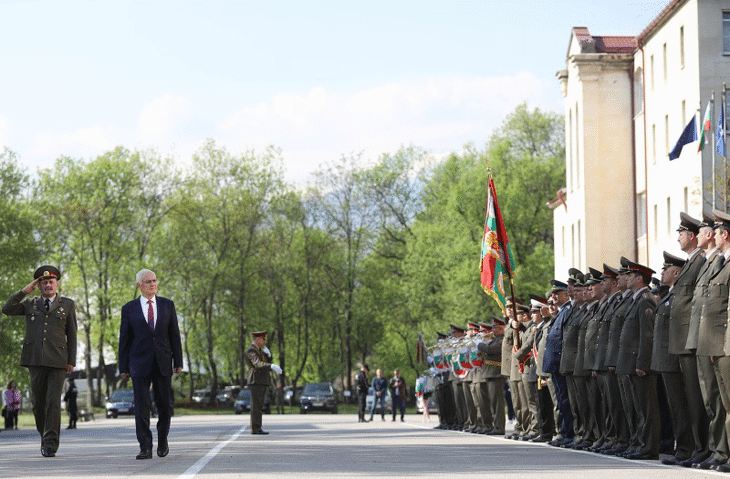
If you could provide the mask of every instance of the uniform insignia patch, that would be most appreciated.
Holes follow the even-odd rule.
[[[651,318],[653,318],[655,314],[654,310],[651,308],[647,308],[647,309],[645,312],[646,317]]]

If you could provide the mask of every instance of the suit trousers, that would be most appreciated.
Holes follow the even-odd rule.
[[[29,366],[32,406],[37,430],[41,436],[41,446],[51,448],[55,453],[59,446],[59,442],[61,418],[61,398],[65,376],[65,369],[36,366]]]
[[[132,382],[134,391],[135,411],[135,421],[137,438],[142,451],[152,448],[152,434],[150,428],[150,412],[151,408],[150,393],[150,385],[152,387],[158,414],[157,430],[158,436],[158,447],[167,447],[167,438],[169,433],[171,412],[170,401],[170,393],[171,389],[170,376],[163,376],[159,369],[156,359],[154,357],[150,375],[146,376],[132,376]]]
[[[715,459],[723,462],[728,460],[728,451],[727,436],[725,430],[725,422],[726,416],[725,409],[723,405],[715,370],[715,366],[708,356],[703,356],[697,355],[697,368],[700,386],[709,422],[709,437],[708,446]]]
[[[465,425],[470,429],[473,429],[477,427],[477,411],[476,406],[472,392],[472,381],[463,381],[462,386],[466,407],[466,421]]]
[[[637,451],[642,454],[658,457],[659,452],[660,430],[660,423],[657,394],[656,383],[657,378],[655,373],[650,373],[642,377],[635,374],[629,376],[636,410],[637,424],[637,429],[639,444]]]
[[[681,372],[662,372],[661,374],[669,406],[672,422],[672,427],[675,439],[675,458],[682,460],[690,458],[695,448],[692,433],[690,421],[687,412],[689,408],[688,404]]]
[[[574,419],[570,404],[566,377],[558,372],[556,372],[552,374],[552,380],[555,390],[560,419],[559,420],[559,433],[564,438],[574,438]]]
[[[713,365],[724,410],[730,410],[730,357],[726,356],[714,358]],[[730,414],[726,413],[724,422],[725,442],[721,444],[726,448],[728,447],[728,440],[730,437]],[[718,447],[718,451],[722,448]],[[717,453],[715,455],[717,458]]]
[[[488,396],[487,382],[472,382],[472,393],[477,411],[477,428],[485,430],[492,429],[491,425],[492,423],[491,410],[488,403]]]
[[[588,377],[581,375],[579,376],[573,375],[573,379],[575,386],[575,392],[578,409],[578,414],[580,418],[580,425],[579,432],[583,442],[588,442],[593,443],[596,439],[589,398],[588,387]]]
[[[522,383],[525,393],[527,414],[526,423],[526,435],[531,436],[540,436],[539,419],[539,414],[537,394],[537,381],[529,381],[529,374],[522,374]]]
[[[461,381],[452,381],[451,383],[453,392],[456,415],[456,421],[458,426],[464,426],[467,420],[466,406]]]
[[[691,457],[696,460],[705,460],[711,453],[709,445],[709,419],[703,397],[702,389],[700,384],[698,368],[698,360],[696,354],[679,355],[680,367],[688,404],[688,410],[692,431],[695,448]]]
[[[524,387],[521,380],[519,381],[509,381],[515,415],[514,434],[523,435],[527,435],[527,420],[529,416],[529,411],[527,408],[527,400]]]
[[[497,378],[488,378],[486,383],[487,387],[487,401],[490,408],[490,413],[492,420],[491,425],[487,424],[495,433],[504,434],[506,425],[505,404],[504,386],[505,382],[503,377],[499,377]]]
[[[547,384],[543,386],[540,383],[546,379],[538,377],[537,388],[537,403],[539,430],[540,437],[550,440],[552,439],[555,433],[554,408],[550,390]]]
[[[439,419],[441,425],[448,426],[454,425],[457,422],[456,417],[456,408],[455,408],[453,392],[451,385],[451,381],[445,381],[444,383],[436,386],[435,390],[437,398]]]
[[[264,384],[250,384],[251,394],[251,400],[250,423],[251,432],[254,433],[258,432],[262,430],[262,413],[264,405],[265,396],[268,386]]]
[[[606,442],[606,438],[603,406],[604,402],[602,399],[599,384],[598,376],[589,375],[587,378],[587,388],[589,408],[590,412],[589,421],[593,435],[585,440],[592,440],[594,446],[599,446]]]
[[[573,418],[574,441],[582,443],[585,432],[585,425],[583,421],[584,419],[581,415],[581,407],[578,403],[578,396],[576,380],[572,373],[565,374],[568,397]]]
[[[607,441],[610,446],[622,450],[628,448],[629,437],[628,428],[623,410],[621,399],[621,394],[616,374],[612,371],[601,371],[598,378],[601,391],[604,398],[605,408],[605,416],[604,425]]]
[[[631,381],[630,375],[617,375],[621,396],[622,406],[625,416],[628,429],[628,446],[635,450],[639,448],[638,426],[638,420]]]

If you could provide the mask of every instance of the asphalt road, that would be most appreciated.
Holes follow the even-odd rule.
[[[62,430],[61,445],[56,458],[42,458],[39,451],[39,437],[34,429],[0,432],[0,478],[112,478],[125,477],[162,479],[167,478],[291,477],[304,478],[339,477],[431,477],[457,478],[491,476],[497,478],[602,478],[662,478],[730,477],[722,473],[663,466],[657,461],[635,461],[508,440],[502,438],[431,429],[435,423],[423,423],[419,415],[406,416],[406,422],[381,421],[377,416],[373,423],[358,423],[355,415],[308,414],[304,415],[264,415],[264,429],[271,433],[267,436],[250,435],[247,415],[195,416],[174,417],[169,439],[171,452],[168,457],[141,461],[134,458],[138,451],[133,418],[103,419],[88,423],[79,422],[76,430]]]

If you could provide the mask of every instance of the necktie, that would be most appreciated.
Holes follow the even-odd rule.
[[[154,331],[154,312],[152,302],[151,300],[148,300],[148,324],[151,331]]]
[[[45,300],[45,307],[46,311],[49,311],[50,307],[50,301],[47,297]]]

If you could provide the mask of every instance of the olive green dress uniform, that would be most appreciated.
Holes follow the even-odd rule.
[[[461,381],[462,392],[466,408],[466,420],[464,424],[466,431],[471,432],[478,429],[478,412],[472,391],[474,377],[476,373],[476,368],[473,367],[469,370]]]
[[[264,351],[257,347],[255,343],[251,343],[246,352],[246,360],[249,368],[247,378],[247,383],[251,391],[251,401],[250,424],[252,434],[259,433],[262,429],[262,411],[264,404],[264,400],[267,389],[271,384],[271,357],[266,355]]]
[[[587,323],[585,337],[584,367],[588,372],[587,380],[588,394],[591,416],[596,436],[593,442],[593,447],[601,447],[607,440],[607,434],[605,426],[605,420],[606,414],[605,407],[605,403],[602,399],[601,387],[599,383],[597,360],[598,335],[602,318],[608,305],[607,297],[602,297],[597,303],[593,314],[589,319]]]
[[[521,438],[528,435],[529,421],[529,410],[526,395],[522,382],[522,376],[519,365],[519,361],[515,357],[515,345],[510,352],[511,359],[510,364],[510,372],[509,381],[513,406],[515,414],[515,424],[514,428],[513,439]],[[519,334],[520,342],[522,345],[525,331],[525,324],[519,323],[518,329],[510,328],[513,332],[513,342]]]
[[[694,448],[691,458],[696,461],[702,461],[710,455],[716,442],[712,440],[713,446],[710,446],[710,417],[714,417],[715,406],[722,402],[717,388],[705,387],[715,382],[714,373],[709,357],[696,355],[701,321],[708,290],[710,279],[716,275],[723,266],[723,257],[719,249],[715,248],[706,254],[704,263],[699,271],[692,301],[690,323],[686,345],[686,349],[693,351],[697,362],[696,367],[700,390],[704,405],[699,411],[693,411],[690,415],[690,428]],[[682,376],[685,398],[687,395],[688,387],[683,383],[686,376],[682,371],[680,362],[680,372]],[[700,418],[696,423],[692,415],[696,415]],[[714,431],[718,431],[716,426]]]
[[[725,425],[727,417],[726,409],[729,405],[724,403],[723,395],[728,399],[728,392],[723,390],[722,384],[727,384],[727,379],[722,377],[723,372],[730,373],[727,369],[728,359],[725,359],[724,342],[728,319],[728,294],[730,282],[730,264],[721,253],[714,262],[722,265],[718,272],[710,278],[707,286],[705,300],[703,304],[699,329],[696,353],[700,383],[708,414],[709,424],[709,448],[715,461],[726,462],[728,458],[728,436]]]
[[[55,454],[59,445],[61,414],[60,406],[67,366],[76,364],[77,344],[77,326],[75,305],[72,299],[56,295],[47,312],[43,297],[28,297],[22,290],[11,296],[2,309],[3,313],[10,316],[26,316],[26,331],[22,349],[20,365],[29,368],[33,409],[37,429],[40,435],[43,448],[50,448]]]
[[[535,329],[533,321],[529,321],[523,324],[525,329],[522,334],[520,347],[513,353],[513,362],[518,362],[518,372],[520,362],[523,366],[520,376],[521,383],[520,386],[521,398],[524,402],[525,410],[525,418],[523,438],[527,438],[531,439],[539,436],[539,423],[537,403],[537,371],[535,361],[532,353],[535,335]]]
[[[609,371],[608,364],[609,334],[613,317],[623,298],[621,291],[617,291],[609,296],[605,304],[606,306],[600,320],[596,350],[595,365],[598,376],[599,385],[605,404],[604,409],[605,415],[604,428],[606,440],[602,446],[604,451],[614,448],[624,451],[628,446],[628,428],[623,411],[620,389],[615,371]]]
[[[493,434],[505,434],[505,429],[506,417],[505,412],[504,379],[502,372],[502,359],[503,343],[504,337],[501,335],[495,335],[492,339],[485,343],[478,345],[478,349],[484,356],[486,385],[487,389],[487,401],[490,407],[491,424],[487,424],[488,429],[491,429]]]
[[[632,438],[635,442],[636,420],[630,382],[627,377],[619,375],[616,369],[618,361],[621,342],[621,333],[628,313],[633,303],[633,295],[630,289],[626,289],[618,300],[609,328],[608,350],[606,364],[610,368],[614,369],[614,374],[620,395],[621,413],[617,416],[623,418],[625,429],[617,424],[617,443],[614,447],[616,451],[624,450],[631,446]],[[623,429],[625,434],[620,434]]]
[[[711,454],[708,441],[709,433],[709,422],[700,384],[696,352],[686,348],[692,313],[692,300],[697,282],[699,272],[706,260],[700,251],[696,250],[688,259],[681,271],[673,287],[674,293],[670,314],[669,343],[669,353],[679,355],[680,366],[689,407],[688,411],[695,441],[695,451],[691,457],[695,460],[702,460]]]
[[[485,354],[479,350],[479,346],[484,343],[484,339],[481,337],[476,340],[476,346],[479,351],[477,354],[482,362],[481,366],[475,369],[472,385],[472,393],[477,411],[477,432],[482,433],[486,433],[492,429],[491,425],[493,421],[491,415],[491,409],[489,406],[489,402],[487,383],[488,364],[484,362]]]
[[[583,430],[582,441],[586,447],[591,446],[598,440],[598,432],[594,414],[592,410],[590,396],[588,387],[590,372],[586,365],[585,359],[586,341],[587,330],[592,317],[596,314],[598,307],[598,301],[593,301],[586,305],[585,309],[580,321],[579,326],[578,341],[575,364],[573,375],[575,381],[577,398],[581,415],[584,419],[585,423]]]
[[[557,407],[557,399],[550,373],[545,373],[543,369],[545,348],[547,344],[548,330],[554,319],[553,315],[543,318],[536,332],[535,339],[536,365],[538,380],[538,410],[540,417],[540,433],[542,438],[549,441],[555,436],[556,430],[556,425],[559,424],[559,411]],[[542,385],[543,381],[547,383],[546,387]]]
[[[633,295],[634,301],[624,323],[621,334],[619,355],[616,370],[617,375],[629,378],[636,417],[636,435],[637,441],[634,452],[647,458],[658,458],[660,433],[660,423],[656,384],[656,374],[650,370],[653,343],[654,321],[656,305],[649,290],[645,287]],[[637,369],[646,371],[646,375],[642,377],[635,373]]]
[[[654,328],[654,341],[653,345],[651,369],[661,374],[666,392],[672,419],[672,426],[676,444],[674,458],[678,461],[689,459],[694,451],[694,442],[687,412],[688,405],[681,373],[679,367],[679,357],[669,353],[669,318],[673,296],[673,292],[671,288],[668,293],[663,297],[657,307]]]
[[[560,364],[560,373],[565,377],[567,386],[570,406],[574,417],[573,426],[575,434],[574,439],[575,444],[582,443],[585,432],[585,417],[581,414],[584,410],[584,406],[579,403],[580,394],[578,393],[574,373],[579,340],[580,326],[582,320],[585,312],[585,302],[572,308],[564,324],[563,343],[563,351]]]

